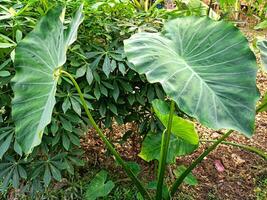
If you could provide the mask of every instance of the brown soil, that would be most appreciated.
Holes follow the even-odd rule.
[[[238,148],[226,145],[221,145],[209,155],[194,169],[193,174],[197,177],[199,184],[195,187],[183,185],[181,189],[184,194],[190,195],[181,199],[187,199],[191,196],[196,200],[209,200],[213,199],[236,200],[249,200],[256,199],[255,190],[258,180],[264,177],[267,179],[267,162],[257,155]],[[142,138],[136,133],[123,144],[116,143],[128,129],[136,132],[136,126],[133,124],[128,124],[121,126],[114,124],[112,131],[106,129],[106,134],[113,142],[118,150],[126,160],[131,160],[139,163],[142,167],[142,178],[151,180],[155,177],[154,162],[147,163],[140,159],[137,155],[140,150],[140,145]],[[105,168],[123,177],[125,176],[122,170],[114,164],[114,160],[111,155],[107,153],[103,144],[96,135],[92,129],[82,140],[83,149],[86,151],[85,158],[89,165],[101,168]],[[256,147],[267,152],[267,112],[257,114],[256,121],[256,131],[253,137],[249,139],[238,133],[234,133],[226,140]],[[177,165],[181,164],[188,165],[196,158],[200,155],[209,144],[202,143],[197,151],[191,155],[177,159]],[[202,139],[216,139],[221,136],[221,132],[216,132],[207,128],[197,125],[198,130]],[[250,30],[242,28],[242,30],[252,44],[255,38],[259,36],[267,38],[267,32]],[[267,91],[267,75],[259,70],[257,81],[260,92],[263,94]],[[215,166],[215,161],[221,163],[224,168],[223,172],[219,172]],[[173,182],[173,175],[169,169],[169,180]]]

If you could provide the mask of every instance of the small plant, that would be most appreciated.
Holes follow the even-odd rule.
[[[165,92],[172,100],[168,123],[165,124],[166,130],[163,134],[159,164],[159,169],[157,193],[156,199],[162,199],[162,187],[168,149],[172,131],[173,117],[176,103],[181,110],[191,116],[196,118],[203,124],[214,129],[223,128],[228,128],[237,130],[249,136],[254,132],[255,104],[259,97],[256,87],[255,77],[257,69],[254,55],[250,50],[244,37],[231,25],[221,22],[213,22],[205,18],[199,19],[192,17],[188,17],[171,21],[166,24],[162,33],[138,33],[128,40],[125,41],[125,49],[128,59],[134,64],[133,67],[136,71],[145,75],[150,83],[160,82]],[[170,191],[171,197],[187,175],[197,164],[201,160],[208,154],[209,148],[201,157],[186,170],[175,182]],[[225,138],[230,135],[232,131],[230,131],[213,145],[213,149]],[[236,92],[236,91],[247,91],[252,92],[250,97]],[[200,32],[197,32],[201,26],[207,27]],[[247,118],[244,118],[244,110],[247,114]],[[250,79],[244,78],[249,74]],[[184,134],[189,138],[190,133]],[[190,23],[190,28],[186,25]],[[246,58],[242,59],[246,53]],[[195,40],[199,43],[194,44]],[[242,65],[243,61],[247,63]]]

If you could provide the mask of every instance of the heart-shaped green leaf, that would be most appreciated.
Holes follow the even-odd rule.
[[[199,140],[198,135],[196,131],[193,123],[178,116],[174,114],[173,118],[172,127],[172,132],[176,137],[180,137],[181,138],[187,142],[194,145],[198,144]],[[168,104],[162,100],[156,99],[152,102],[153,108],[157,116],[165,127],[166,129],[167,127],[169,118],[169,114],[170,110]]]
[[[137,33],[130,38],[124,41],[125,47],[125,51],[129,61],[133,64],[132,68],[140,74],[146,74],[147,80],[151,83],[159,82],[168,96],[176,102],[180,109],[189,115],[196,118],[203,124],[211,128],[218,129],[222,128],[233,129],[241,132],[250,137],[254,131],[255,111],[256,102],[259,98],[259,93],[256,86],[256,78],[257,68],[255,56],[250,49],[246,38],[232,24],[221,21],[214,21],[207,18],[189,17],[175,19],[165,24],[163,33]]]
[[[263,66],[264,70],[267,71],[267,40],[259,40],[257,43],[258,48],[260,49],[261,59]]]
[[[16,49],[15,60],[16,74],[13,80],[14,83],[13,88],[15,96],[12,102],[13,106],[12,114],[16,126],[15,131],[17,139],[25,153],[30,153],[34,147],[40,144],[44,128],[50,123],[55,100],[56,87],[60,69],[66,61],[66,52],[68,48],[75,40],[77,36],[77,30],[83,18],[82,9],[82,5],[76,13],[68,29],[64,30],[64,9],[61,7],[57,7],[49,11],[46,16],[44,16],[36,26],[33,31],[28,34],[18,45]]]
[[[141,152],[139,153],[139,157],[148,162],[152,160],[159,160],[160,158],[161,142],[162,138],[162,134],[157,133],[149,132],[146,136],[142,144]],[[199,146],[197,145],[193,145],[178,137],[172,134],[171,137],[169,146],[167,159],[167,163],[175,163],[175,158],[178,156],[186,155],[191,153]]]

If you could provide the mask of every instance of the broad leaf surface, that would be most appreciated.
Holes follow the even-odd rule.
[[[146,136],[142,144],[141,151],[139,154],[139,157],[148,162],[154,160],[159,160],[160,158],[160,154],[161,144],[162,134],[157,133],[149,132]],[[177,137],[172,134],[171,136],[167,158],[167,163],[175,163],[175,158],[178,156],[186,155],[191,153],[199,146],[197,145],[193,145]]]
[[[231,24],[221,21],[216,22],[206,18],[186,17],[173,20],[165,24],[163,33],[138,33],[134,35],[129,39],[125,41],[125,51],[129,61],[133,64],[132,68],[140,74],[145,74],[150,83],[160,82],[166,94],[176,102],[180,109],[189,115],[196,118],[203,124],[211,128],[218,129],[222,128],[233,129],[241,132],[250,137],[254,131],[255,111],[256,102],[259,98],[259,93],[256,86],[256,78],[257,68],[255,56],[250,49],[246,38],[242,35],[238,29]]]
[[[29,33],[18,45],[16,49],[15,60],[16,74],[13,80],[14,83],[13,88],[15,96],[13,100],[13,109],[12,113],[16,127],[15,131],[17,139],[25,153],[30,153],[34,147],[40,144],[44,128],[50,123],[53,109],[55,102],[55,96],[58,77],[57,71],[66,61],[66,52],[69,45],[75,41],[77,34],[78,25],[82,22],[82,5],[75,15],[68,29],[64,30],[63,20],[64,16],[64,9],[61,7],[57,7],[51,10],[41,19],[32,32]]]
[[[172,132],[176,137],[180,137],[181,138],[187,142],[191,144],[198,144],[199,140],[198,135],[196,131],[193,123],[178,116],[174,114],[173,119],[172,128]],[[162,100],[157,99],[152,102],[153,108],[157,116],[166,128],[167,128],[169,117],[169,112],[170,110],[167,103]]]
[[[261,40],[257,42],[257,46],[259,47],[261,56],[261,60],[263,65],[264,70],[267,71],[267,40]]]
[[[107,172],[103,170],[99,172],[90,183],[86,191],[86,200],[95,200],[99,198],[100,197],[104,197],[108,195],[111,192],[115,185],[114,184],[112,181],[107,181]]]

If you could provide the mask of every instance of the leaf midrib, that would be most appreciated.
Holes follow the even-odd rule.
[[[184,58],[175,51],[168,46],[164,44],[160,43],[158,43],[162,46],[166,48],[174,54],[179,62],[181,60],[188,70],[190,70],[194,77],[195,75],[203,85],[204,82],[204,84],[211,92],[214,96],[213,101],[214,105],[216,105],[216,100],[220,102],[222,106],[226,109],[224,109],[228,114],[237,124],[241,125],[232,115],[229,111],[228,109],[217,95],[217,93],[211,88],[210,87],[198,73],[188,64]],[[218,126],[217,116],[217,112],[215,113],[216,119],[216,126]],[[179,99],[181,94],[184,92],[182,91],[186,88],[185,86],[180,94],[179,92],[178,99]],[[177,69],[173,74],[178,73],[176,72],[180,70],[181,69]],[[196,115],[192,113],[192,116],[197,117]],[[216,110],[216,106],[214,106],[215,112]],[[166,39],[169,41],[171,41],[167,38],[164,39]],[[163,84],[167,81],[163,82],[161,83]],[[241,42],[235,44],[235,45],[240,43]],[[164,36],[160,36],[158,37],[162,37]],[[234,46],[233,44],[231,47]],[[173,46],[171,45],[170,45],[171,47]],[[180,60],[178,59],[179,57],[180,59]]]

